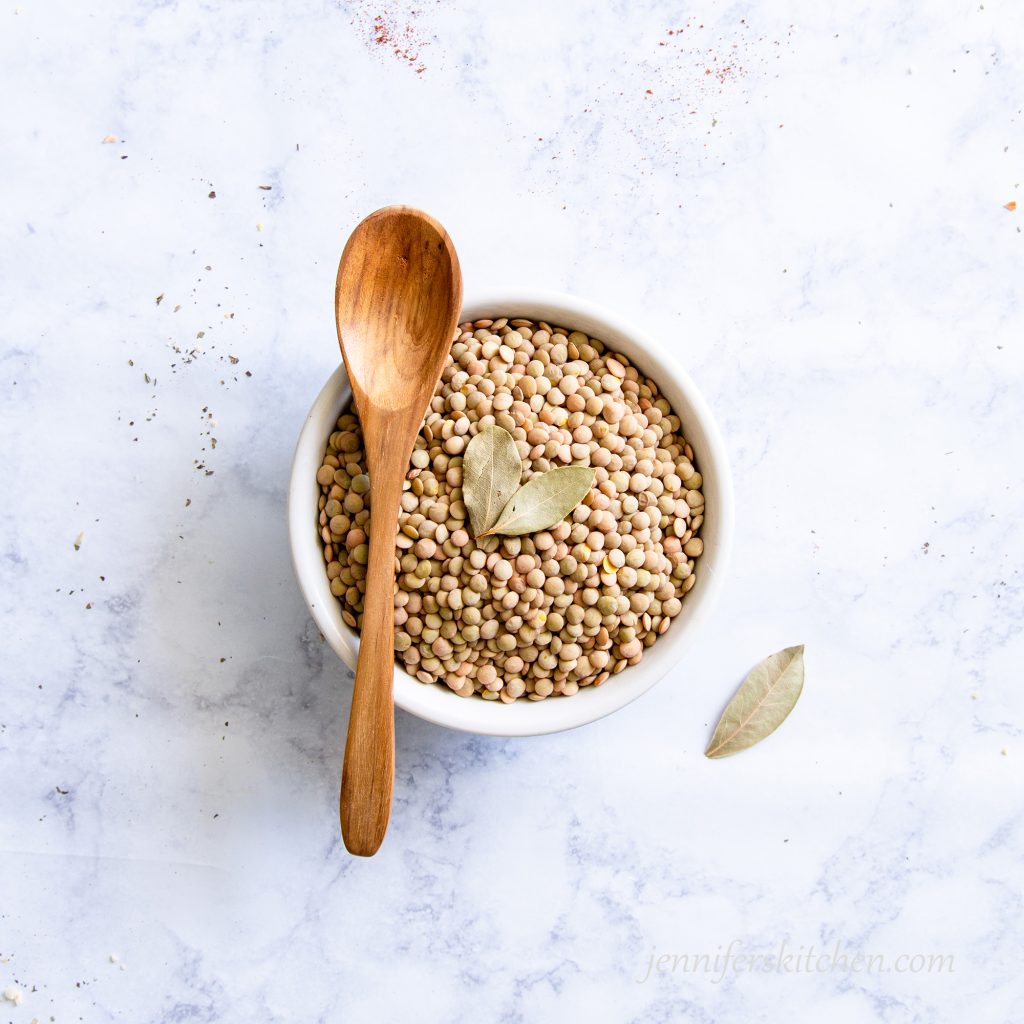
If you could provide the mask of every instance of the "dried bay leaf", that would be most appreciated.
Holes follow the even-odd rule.
[[[572,466],[553,469],[533,477],[514,494],[502,511],[497,521],[485,534],[520,535],[548,529],[558,523],[577,507],[592,487],[595,477],[595,471],[589,467]]]
[[[802,690],[804,678],[803,644],[781,650],[764,659],[749,673],[723,712],[705,754],[708,758],[718,758],[732,755],[756,744],[774,731],[785,719],[795,705]]]
[[[518,486],[522,475],[522,463],[514,440],[509,432],[495,425],[489,425],[480,430],[470,441],[465,450],[463,461],[463,499],[469,514],[471,527],[475,537],[479,537],[491,529]]]

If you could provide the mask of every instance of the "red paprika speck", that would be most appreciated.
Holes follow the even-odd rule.
[[[361,20],[367,25],[371,42],[377,47],[390,52],[396,59],[412,67],[417,74],[421,74],[427,69],[420,57],[420,50],[428,44],[419,37],[412,20],[404,22],[394,10],[385,7],[383,12],[371,15],[368,2],[356,5],[356,14],[354,20]],[[410,19],[417,15],[418,11],[409,11]]]

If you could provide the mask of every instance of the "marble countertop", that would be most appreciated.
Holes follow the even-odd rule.
[[[0,669],[0,1021],[655,1021],[1008,1021],[1019,1016],[1022,921],[1022,389],[1021,236],[1022,124],[1024,10],[1016,3],[824,5],[805,0],[773,4],[352,2],[79,4],[17,0],[0,13],[0,75],[5,101],[0,310],[0,589],[4,632]],[[571,290],[637,319],[690,370],[718,415],[733,462],[739,519],[731,575],[711,623],[673,674],[630,708],[576,732],[522,741],[462,736],[398,714],[396,799],[389,836],[376,859],[350,859],[339,842],[336,803],[350,679],[310,622],[292,576],[283,514],[290,453],[308,405],[337,360],[331,297],[340,245],[363,214],[393,201],[423,206],[445,223],[459,247],[468,290],[509,283]],[[808,682],[793,716],[762,746],[722,762],[701,755],[717,717],[742,675],[766,653],[805,642]]]

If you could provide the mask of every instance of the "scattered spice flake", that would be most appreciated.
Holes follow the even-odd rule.
[[[563,188],[568,158],[578,156],[599,122],[603,134],[622,148],[639,150],[636,191],[647,188],[642,179],[656,160],[686,162],[700,149],[713,151],[731,135],[729,115],[776,79],[782,63],[793,55],[796,28],[788,23],[775,32],[761,31],[751,19],[722,16],[710,24],[691,18],[663,26],[661,38],[652,39],[647,54],[641,53],[630,68],[631,89],[623,89],[623,75],[618,67],[594,76],[567,132],[538,140],[537,155],[548,164],[547,176],[551,190]]]
[[[370,0],[361,0],[355,6],[354,23],[359,23],[372,46],[380,51],[390,53],[394,58],[413,69],[416,74],[424,74],[426,67],[421,57],[421,51],[429,45],[415,22],[422,16],[422,9],[409,3],[401,4],[384,0],[384,4],[370,3]],[[385,4],[385,8],[382,13],[380,7]]]
[[[259,185],[258,188],[262,190],[271,190],[273,186],[269,185]]]
[[[189,507],[191,504],[191,498],[186,498],[185,501],[185,507]]]
[[[1015,212],[1017,205],[1016,201],[1012,200],[1004,204],[1003,208],[1010,212]]]
[[[212,190],[208,193],[208,198],[211,199],[215,199],[216,197],[216,192]]]
[[[84,538],[84,531],[81,531],[78,535],[73,544],[74,551],[78,551],[81,549]]]
[[[155,304],[159,306],[164,298],[164,293],[160,293],[155,300]]]
[[[229,354],[228,358],[231,364],[237,364],[239,361],[239,357]]]
[[[111,135],[107,135],[101,140],[101,144],[116,144],[119,140],[115,136]]]

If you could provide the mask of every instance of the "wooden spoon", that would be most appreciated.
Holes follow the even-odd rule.
[[[370,857],[379,849],[388,825],[394,778],[394,625],[395,539],[401,494],[415,440],[451,347],[461,305],[462,279],[456,252],[446,232],[436,220],[411,207],[391,206],[371,214],[358,225],[344,248],[337,275],[336,316],[339,339],[362,429],[371,487],[372,516],[369,525],[369,554],[360,647],[346,745],[340,797],[341,827],[346,848],[353,854]]]

